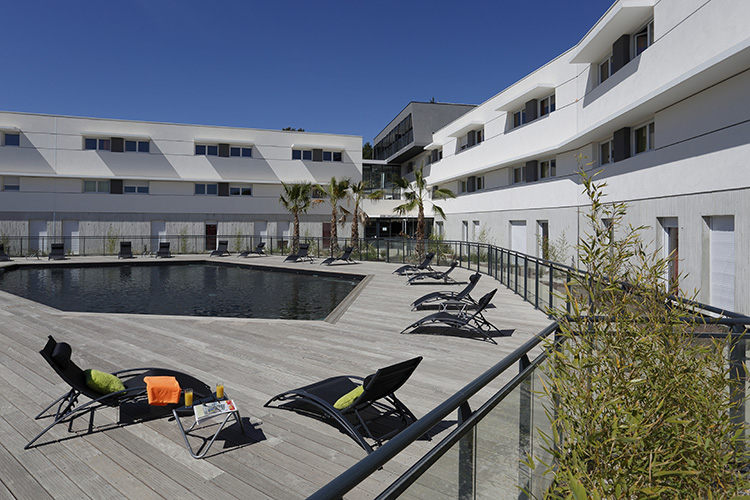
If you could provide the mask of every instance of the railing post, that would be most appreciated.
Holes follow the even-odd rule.
[[[535,308],[539,310],[539,294],[540,276],[539,272],[540,268],[539,261],[538,258],[535,262]]]
[[[474,498],[476,474],[476,456],[475,451],[476,431],[477,427],[475,427],[460,440],[459,445],[458,484],[458,499],[463,500],[469,500]],[[464,402],[458,409],[458,426],[460,426],[470,417],[472,413],[468,402]]]
[[[549,309],[551,310],[554,308],[553,303],[553,287],[554,281],[553,279],[554,267],[550,262],[549,267]]]
[[[523,296],[525,301],[528,301],[528,257],[524,255],[524,294]]]

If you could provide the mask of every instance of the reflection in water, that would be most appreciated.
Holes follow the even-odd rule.
[[[225,317],[303,319],[324,319],[357,284],[359,280],[305,275],[287,272],[271,271],[215,264],[145,266],[131,265],[100,267],[22,268],[0,273],[0,289],[66,311],[177,315]]]

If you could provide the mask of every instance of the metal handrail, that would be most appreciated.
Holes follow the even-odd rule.
[[[384,465],[392,458],[412,443],[429,431],[446,417],[464,404],[473,396],[496,378],[512,367],[532,349],[557,330],[557,323],[553,323],[519,347],[503,359],[416,422],[407,427],[394,437],[309,497],[308,500],[333,500],[338,499]]]

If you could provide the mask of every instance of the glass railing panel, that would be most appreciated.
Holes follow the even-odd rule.
[[[537,368],[531,376],[533,402],[531,415],[532,419],[531,428],[531,453],[537,465],[534,470],[524,469],[530,480],[526,490],[532,494],[531,498],[543,498],[543,493],[550,485],[553,478],[552,474],[544,474],[545,468],[540,462],[551,464],[552,457],[547,443],[542,436],[552,437],[551,423],[545,409],[550,407],[550,400],[544,395],[544,390],[546,375],[542,368]],[[542,365],[546,364],[546,360]]]
[[[470,444],[473,439],[473,433],[470,433],[456,443],[399,496],[399,500],[453,500],[464,497],[459,496],[459,449]]]
[[[476,425],[476,465],[475,494],[473,498],[487,500],[517,500],[519,496],[519,477],[521,461],[530,452],[528,431],[530,418],[531,398],[529,383],[521,383]],[[527,423],[523,430],[520,428],[522,421]]]

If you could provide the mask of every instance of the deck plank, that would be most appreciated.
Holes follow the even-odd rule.
[[[513,336],[498,339],[498,346],[481,340],[444,335],[400,334],[401,330],[428,312],[410,311],[409,303],[428,291],[462,288],[443,285],[406,286],[406,278],[391,274],[398,264],[363,263],[334,267],[336,272],[369,276],[368,282],[332,322],[223,318],[204,318],[63,312],[0,291],[0,471],[0,498],[171,498],[194,495],[222,498],[268,498],[293,500],[306,497],[364,457],[366,453],[341,431],[323,422],[283,410],[264,408],[263,404],[279,392],[339,374],[365,376],[386,365],[420,355],[425,359],[398,395],[419,416],[426,414],[550,323],[547,317],[490,277],[482,277],[473,295],[477,297],[497,287],[493,308],[486,311],[487,318],[501,328],[513,330]],[[155,366],[184,370],[211,385],[221,380],[238,404],[249,434],[242,437],[235,425],[226,427],[204,461],[190,458],[175,423],[167,418],[118,427],[118,411],[110,408],[96,414],[97,433],[85,434],[85,422],[77,422],[71,435],[63,425],[55,427],[39,441],[44,445],[23,451],[23,445],[47,424],[32,417],[67,388],[39,355],[48,335],[72,344],[74,361],[81,367],[112,371],[132,367]],[[432,441],[418,440],[346,497],[352,500],[373,498],[456,426],[452,415]],[[284,264],[279,256],[248,260],[228,257],[221,260],[326,272],[315,264]],[[512,370],[471,399],[475,409],[516,372]],[[114,259],[73,257],[86,265]],[[466,282],[471,272],[457,268],[452,275]]]

